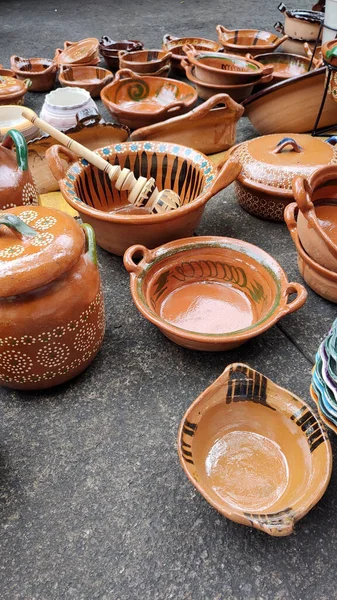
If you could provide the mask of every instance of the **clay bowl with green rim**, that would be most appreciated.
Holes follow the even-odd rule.
[[[170,189],[177,193],[180,198],[182,205],[177,209],[161,214],[150,213],[145,209],[134,207],[128,203],[127,191],[120,192],[111,181],[108,175],[89,164],[85,160],[81,160],[66,148],[55,145],[46,150],[46,157],[49,167],[59,183],[60,189],[65,199],[80,215],[83,221],[92,225],[95,232],[98,245],[115,254],[122,255],[130,245],[140,243],[152,248],[178,238],[192,235],[200,221],[207,201],[234,181],[241,169],[240,163],[234,159],[216,167],[204,154],[174,143],[148,142],[128,142],[107,146],[96,151],[108,162],[129,168],[136,176],[151,177],[155,179],[158,190]],[[71,165],[67,170],[64,166],[61,156]]]
[[[195,87],[199,98],[206,100],[217,94],[228,94],[231,98],[237,102],[241,102],[247,98],[252,93],[255,83],[254,81],[249,83],[232,85],[224,85],[205,83],[199,80],[195,74],[195,67],[191,65],[183,59],[181,63],[185,70],[186,77]],[[261,79],[265,80],[271,80],[272,75],[270,74]]]
[[[167,51],[159,50],[142,50],[129,52],[125,50],[121,50],[118,54],[119,58],[119,65],[121,69],[126,68],[130,68],[134,73],[147,75],[151,73],[156,73],[164,67],[170,67],[172,53]]]
[[[183,46],[188,62],[193,65],[195,77],[202,82],[217,85],[232,85],[256,82],[265,75],[273,72],[273,67],[269,65],[265,66],[253,59],[222,53],[200,52],[190,45]]]
[[[311,60],[303,56],[281,52],[275,53],[268,53],[256,55],[255,59],[266,67],[268,66],[273,68],[273,75],[272,84],[278,83],[287,79],[301,75],[302,75],[308,72]]]
[[[124,255],[124,265],[129,272],[132,297],[138,309],[144,317],[157,326],[171,341],[190,349],[212,351],[229,350],[266,331],[284,316],[300,308],[306,300],[307,292],[301,284],[288,282],[286,275],[277,262],[263,250],[244,241],[231,238],[210,236],[177,240],[159,247],[152,251],[139,244],[129,248]],[[288,303],[289,295],[296,293],[295,299]],[[134,257],[142,259],[136,264]]]
[[[40,92],[51,91],[54,87],[58,66],[53,60],[44,58],[24,58],[19,56],[11,55],[10,62],[11,68],[18,80],[24,80],[28,78],[33,82],[29,91]]]
[[[182,467],[189,480],[208,502],[223,515],[233,521],[250,527],[254,527],[272,536],[286,536],[293,532],[295,523],[307,514],[323,495],[329,483],[332,470],[332,455],[331,446],[323,424],[304,401],[289,391],[277,385],[260,373],[244,364],[235,363],[228,366],[218,379],[201,394],[187,410],[181,422],[178,434],[178,453]]]
[[[291,203],[286,208],[284,212],[284,217],[297,251],[297,258],[299,270],[303,278],[309,287],[322,297],[332,302],[337,303],[337,273],[325,268],[311,258],[305,251],[299,239],[295,214],[296,214],[298,207],[296,203]]]
[[[286,34],[280,38],[274,34],[266,31],[251,29],[246,29],[230,30],[221,25],[217,25],[216,30],[218,34],[218,40],[224,47],[226,52],[244,55],[249,52],[253,57],[262,52],[260,51],[272,52],[279,46],[289,38]]]
[[[140,77],[128,69],[122,69],[116,73],[115,80],[101,91],[101,98],[106,108],[117,121],[133,129],[150,125],[187,112],[197,103],[197,93],[192,86],[180,81],[158,77]]]
[[[112,73],[106,69],[93,66],[83,66],[80,65],[76,66],[61,66],[59,76],[59,81],[62,87],[79,87],[84,89],[89,92],[92,97],[99,97],[101,91],[106,85],[112,81],[114,77]]]

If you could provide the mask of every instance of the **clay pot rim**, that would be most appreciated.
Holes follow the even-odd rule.
[[[265,97],[272,93],[283,89],[288,86],[298,82],[305,78],[311,78],[315,76],[320,76],[326,70],[324,66],[317,69],[312,70],[300,75],[294,77],[288,78],[282,81],[269,86],[266,88],[250,96],[241,103],[245,106],[248,106],[254,103],[255,101]]]
[[[190,36],[191,37],[184,37],[173,39],[166,41],[163,40],[162,47],[168,51],[172,52],[172,60],[179,61],[186,56],[185,55],[177,54],[173,51],[178,47],[181,48],[185,45],[189,43],[196,47],[199,46],[203,46],[207,45],[203,42],[214,46],[214,52],[223,52],[225,47],[219,42],[205,38],[202,38]],[[192,44],[192,41],[196,42],[194,41],[198,40],[198,43]],[[212,51],[210,47],[209,51]]]
[[[192,403],[185,412],[179,427],[177,439],[177,449],[180,462],[185,474],[193,485],[212,507],[227,518],[236,522],[252,526],[252,524],[248,519],[244,517],[244,511],[224,501],[222,503],[214,501],[209,495],[206,487],[201,484],[197,479],[193,477],[183,457],[181,445],[183,430],[186,425],[186,420],[191,422],[190,413],[195,415],[196,424],[199,424],[207,411],[199,411],[199,416],[194,410],[199,405],[201,410],[211,393],[215,394],[217,390],[227,384],[229,379],[228,375],[231,368],[241,367],[251,369],[255,374],[260,372],[242,363],[233,363],[228,365],[218,378],[209,385]],[[295,514],[292,515],[292,526],[288,533],[291,533],[295,522],[299,520],[308,513],[311,509],[323,496],[329,484],[332,473],[333,458],[331,445],[328,437],[325,433],[324,423],[322,418],[322,423],[318,422],[324,435],[324,441],[325,457],[322,457],[319,462],[325,465],[324,474],[322,478],[320,488],[312,491],[311,499],[303,506],[303,494],[298,497],[293,506]],[[310,405],[301,398],[267,378],[267,386],[271,387],[280,395],[276,396],[282,400],[282,404],[279,400],[276,410],[280,415],[280,421],[284,412],[284,407],[290,403],[293,404],[295,413],[299,402],[301,406],[305,406],[310,413],[317,418]],[[223,403],[225,410],[226,404],[220,399],[215,405]],[[226,412],[224,409],[224,417]],[[267,531],[261,527],[262,530]]]
[[[136,250],[143,248],[150,255],[158,254],[150,264],[146,262],[145,257],[138,263],[137,272],[130,272],[130,283],[131,293],[135,304],[143,316],[163,331],[188,341],[205,343],[209,341],[210,345],[223,342],[230,343],[235,342],[242,343],[266,331],[288,313],[287,304],[288,295],[287,290],[296,285],[303,295],[304,299],[302,304],[306,301],[307,294],[304,287],[300,284],[290,283],[282,268],[273,257],[259,247],[239,239],[219,236],[198,236],[196,237],[179,239],[162,245],[150,251],[143,246],[137,245],[131,247],[124,253],[124,265],[126,266],[128,257]],[[244,255],[252,257],[260,267],[266,270],[274,280],[278,291],[268,313],[262,319],[243,329],[232,332],[219,334],[199,333],[181,328],[166,321],[150,308],[142,292],[142,282],[152,268],[159,264],[165,258],[183,253],[187,250],[197,249],[201,251],[210,248],[233,248]],[[142,265],[143,260],[147,266]]]
[[[70,88],[66,87],[58,88],[46,94],[45,97],[44,102],[49,106],[56,109],[63,108],[70,108],[74,109],[77,108],[81,108],[83,102],[89,100],[91,97],[89,92],[83,88],[77,87],[69,87]],[[81,93],[83,97],[82,103],[78,104],[79,103],[63,105],[53,103],[49,100],[56,95],[56,96],[62,92],[66,94],[72,92],[77,91]],[[69,88],[69,92],[65,91]]]
[[[10,59],[11,69],[16,75],[23,75],[28,78],[31,76],[36,76],[36,77],[45,75],[53,71],[57,72],[58,66],[53,59],[50,59],[38,57],[26,58],[15,55],[12,55]],[[31,61],[43,63],[50,63],[44,69],[43,71],[26,71],[18,67],[16,63],[17,57],[21,61],[31,62]]]
[[[127,133],[129,138],[130,133],[130,129],[125,125],[117,123],[111,122],[100,122],[98,123],[94,123],[91,125],[82,126],[77,123],[76,125],[63,131],[67,135],[71,133],[82,131],[84,129],[100,126],[105,127],[112,127],[118,129],[123,129]],[[30,140],[26,140],[27,142],[28,150],[29,152],[29,145],[42,140],[46,140],[47,138],[51,138],[50,134],[45,133],[37,137]],[[32,110],[27,108],[25,106],[25,110]],[[120,143],[125,143],[124,141]],[[21,108],[23,107],[18,107]]]
[[[81,88],[81,84],[88,85],[99,85],[103,83],[105,79],[109,77],[113,78],[115,76],[109,70],[102,67],[98,67],[93,65],[83,65],[85,66],[77,65],[62,65],[58,77],[60,82],[62,81],[66,86],[69,85],[69,87],[76,87]],[[80,79],[68,80],[64,78],[63,74],[69,70],[73,70],[73,75],[76,76],[76,70],[87,71],[88,74],[92,69],[95,72],[99,71],[100,73],[105,75],[101,78],[90,78],[90,80],[84,78]]]
[[[158,69],[163,61],[171,59],[172,53],[162,49],[150,49],[146,49],[127,52],[122,56],[119,57],[120,61],[124,62],[127,68],[135,67],[139,65],[144,66],[148,64],[150,65],[154,65],[158,64]],[[162,57],[151,60],[138,61],[128,60],[128,57],[143,53],[147,53],[149,52],[157,52],[163,55]]]
[[[213,84],[206,82],[204,82],[198,79],[195,74],[195,69],[194,65],[189,65],[186,69],[186,75],[188,79],[200,87],[204,87],[209,89],[220,90],[219,93],[228,93],[223,90],[229,90],[242,89],[250,87],[257,85],[258,81],[254,81],[246,83],[238,84],[228,84],[223,85],[217,84]]]
[[[254,59],[247,58],[244,56],[240,56],[237,54],[232,54],[225,52],[223,53],[207,51],[198,51],[194,57],[188,57],[188,61],[194,66],[201,67],[204,69],[213,73],[231,76],[232,75],[236,77],[239,76],[247,77],[251,76],[258,79],[264,75],[263,71],[266,67]],[[219,58],[229,59],[233,59],[233,63],[235,61],[241,60],[246,63],[254,64],[257,68],[254,72],[229,71],[223,70],[220,68],[213,67],[205,64],[197,59],[200,54],[202,58],[212,58],[212,56],[207,57],[206,54],[214,54],[219,55]]]
[[[311,61],[307,56],[298,55],[294,53],[278,52],[266,52],[255,56],[256,61],[259,62],[258,59],[261,58],[269,57],[271,58],[270,62],[273,63],[273,58],[276,58],[281,57],[285,59],[285,62],[290,63],[291,59],[298,60],[305,63],[309,65]],[[278,62],[277,60],[276,63]]]

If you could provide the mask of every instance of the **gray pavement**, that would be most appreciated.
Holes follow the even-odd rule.
[[[0,389],[0,595],[3,600],[332,600],[337,598],[334,570],[337,566],[337,475],[335,467],[329,488],[318,506],[298,524],[292,537],[277,539],[225,519],[206,503],[187,480],[179,464],[176,449],[177,428],[188,405],[233,361],[246,362],[310,403],[309,386],[315,352],[336,315],[336,307],[309,290],[307,305],[261,336],[232,352],[211,354],[192,352],[174,345],[138,313],[129,293],[129,278],[120,259],[100,249],[99,257],[107,314],[107,328],[103,348],[87,372],[68,384],[46,392],[26,394]],[[76,40],[89,36],[140,39],[149,47],[159,47],[164,33],[201,35],[215,39],[215,26],[220,23],[232,28],[249,26],[271,30],[278,17],[277,1],[229,0],[114,1],[0,0],[0,61],[7,67],[10,55],[51,57],[64,40]],[[262,222],[239,209],[231,186],[209,202],[197,234],[234,236],[259,245],[278,260],[291,280],[301,281],[296,262],[296,253],[285,225]],[[243,118],[238,127],[238,141],[255,135],[247,119]],[[28,94],[26,104],[38,111],[44,95]],[[335,456],[337,449],[335,436],[330,436]],[[310,3],[300,2],[295,5],[310,8]]]

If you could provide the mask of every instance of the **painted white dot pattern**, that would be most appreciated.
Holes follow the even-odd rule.
[[[74,346],[77,350],[87,351],[92,345],[95,339],[96,335],[96,327],[92,324],[85,324],[78,332],[75,337]]]
[[[54,237],[54,235],[50,233],[39,233],[38,235],[33,238],[32,237],[31,244],[34,246],[39,247],[43,247],[48,245],[53,241]]]
[[[66,362],[70,355],[70,348],[65,344],[60,344],[52,342],[53,343],[49,343],[37,352],[37,359],[42,366],[49,367],[56,367],[61,365]]]
[[[38,231],[47,230],[57,223],[57,219],[55,217],[51,216],[47,216],[39,219],[34,223],[34,228],[38,230]]]
[[[38,215],[38,212],[34,210],[27,210],[20,213],[19,218],[25,222],[27,224],[28,224],[36,219]]]
[[[21,255],[24,251],[24,246],[20,244],[15,244],[13,245],[8,247],[0,251],[0,258],[3,259],[11,259]]]
[[[24,186],[22,192],[22,201],[23,205],[37,205],[38,203],[38,198],[36,190],[34,186],[34,185],[29,182],[27,182]]]
[[[0,363],[3,369],[8,372],[12,374],[23,374],[32,369],[33,363],[32,359],[28,355],[17,350],[8,350],[0,353]]]

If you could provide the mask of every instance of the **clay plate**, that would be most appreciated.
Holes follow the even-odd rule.
[[[219,378],[196,399],[184,415],[178,432],[178,453],[183,470],[195,487],[213,507],[226,517],[238,523],[257,528],[273,536],[286,536],[293,532],[295,522],[302,518],[322,497],[330,480],[332,468],[332,451],[324,426],[304,401],[245,364],[235,363],[228,366]]]

